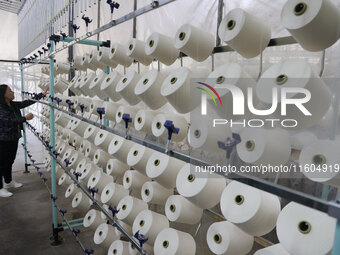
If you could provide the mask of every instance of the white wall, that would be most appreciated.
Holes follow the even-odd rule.
[[[0,10],[0,38],[1,36],[0,45],[0,59],[13,60],[18,60],[18,32],[17,15],[13,13],[11,13]]]

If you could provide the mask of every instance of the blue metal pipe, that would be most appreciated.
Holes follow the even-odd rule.
[[[80,223],[76,224],[70,225],[71,228],[78,227],[84,226],[83,225],[83,223]],[[66,230],[70,228],[68,226],[64,226],[63,229],[64,230]]]
[[[334,242],[333,246],[332,255],[339,255],[340,253],[340,222],[338,219],[337,221],[335,235]]]
[[[68,221],[70,223],[82,222],[84,218],[80,218],[76,219]],[[64,221],[62,224],[63,225],[67,225]]]
[[[110,68],[108,65],[104,70],[105,73],[108,74],[110,73]],[[109,126],[109,120],[104,118],[104,126]],[[106,168],[105,166],[103,169],[104,174],[105,173],[107,173]],[[108,102],[109,100],[108,96],[104,101]]]
[[[51,190],[53,197],[57,197],[56,186],[56,163],[54,157],[51,156]],[[55,149],[55,137],[54,108],[50,106],[50,144],[52,147],[52,151],[56,150]],[[54,98],[54,57],[52,54],[49,58],[50,66],[49,91],[52,98],[53,96]],[[58,228],[57,209],[55,205],[53,198],[52,200],[52,216],[53,224],[54,228]],[[54,42],[50,41],[51,45],[50,50],[50,52],[53,52],[54,48]],[[53,103],[51,98],[50,99],[50,104],[52,104]]]
[[[44,163],[31,163],[31,165],[35,166],[36,165],[44,165]]]
[[[36,59],[38,60],[32,60],[33,63],[45,63],[46,64],[50,62],[47,60],[42,60]]]
[[[26,100],[24,98],[24,93],[23,95],[24,89],[24,76],[22,66],[20,66],[21,80],[21,90],[22,100]],[[23,128],[23,133],[24,143],[25,147],[27,145],[26,136],[26,127],[24,123]],[[25,161],[25,169],[27,169],[27,152],[25,149],[24,153]],[[25,116],[25,111],[23,107],[22,111],[22,115]]]

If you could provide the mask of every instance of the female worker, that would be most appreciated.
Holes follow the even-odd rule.
[[[0,197],[9,197],[14,194],[10,192],[6,188],[18,188],[22,186],[22,184],[12,180],[12,165],[15,159],[18,146],[18,141],[21,136],[21,131],[23,128],[23,123],[30,120],[34,117],[32,113],[29,113],[23,117],[21,116],[20,109],[27,107],[35,103],[35,101],[30,100],[26,100],[21,102],[13,101],[14,97],[14,93],[8,85],[2,84],[0,87]],[[46,95],[47,91],[43,92],[45,93],[41,93],[34,98],[39,99]],[[3,182],[3,177],[4,179],[4,185]]]

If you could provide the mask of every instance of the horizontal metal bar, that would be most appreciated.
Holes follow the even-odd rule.
[[[268,181],[262,179],[239,173],[231,173],[227,175],[220,173],[218,173],[226,178],[235,180],[268,192],[287,199],[304,205],[318,210],[326,213],[331,216],[335,218],[340,219],[340,204],[323,200],[313,196],[294,190],[288,188],[284,186],[272,183]],[[93,121],[80,116],[76,114],[47,103],[41,101],[37,101],[54,108],[76,118],[117,135],[125,138],[125,133],[123,133]],[[173,151],[169,151],[168,155],[194,165],[205,166],[210,166],[211,164],[201,160],[179,152]],[[128,139],[144,146],[152,149],[165,154],[165,148],[159,145],[151,143],[136,137],[129,136]]]
[[[77,41],[78,44],[90,45],[95,46],[102,46],[103,44],[103,42],[102,41],[90,40],[86,40],[76,41],[79,39],[71,37],[67,37],[63,39],[60,41],[67,42]]]
[[[77,218],[79,219],[69,220],[69,223],[72,223],[81,222],[85,219],[83,218]],[[67,223],[62,223],[63,225]]]
[[[270,41],[268,45],[268,47],[279,46],[289,45],[291,44],[295,44],[298,42],[291,36],[286,36],[288,37],[283,37],[272,39]]]
[[[44,165],[44,163],[32,163],[34,164],[30,164],[34,166],[35,165]]]
[[[49,65],[49,60],[41,59],[39,60],[35,60],[31,61],[35,63],[33,63],[28,65],[22,66],[21,67],[22,71],[23,70],[30,67],[35,66],[33,65],[44,64]]]
[[[49,61],[44,59],[38,59],[40,60],[35,60],[31,61],[34,62],[36,64],[49,64]]]
[[[70,222],[69,222],[71,227],[73,228],[78,227],[82,227],[83,225],[83,223],[72,224],[72,226]],[[64,226],[63,229],[66,230],[70,228],[68,226]],[[65,224],[67,225],[66,222]]]
[[[21,61],[17,60],[10,60],[0,59],[0,62],[9,63],[18,63]]]
[[[26,64],[20,68],[24,69],[23,70],[39,64],[48,65],[49,65],[49,61],[44,59],[41,60],[34,63],[28,64],[28,65]]]

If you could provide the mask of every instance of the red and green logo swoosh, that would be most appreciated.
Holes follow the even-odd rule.
[[[215,104],[216,106],[217,104],[217,103],[215,99],[215,98],[212,93],[208,90],[209,89],[213,92],[215,94],[219,101],[221,106],[223,106],[223,104],[219,95],[217,91],[211,86],[205,83],[201,82],[196,82],[199,84],[205,87],[207,87],[205,88],[199,87],[196,87],[196,88],[201,90],[205,92],[211,97]],[[208,88],[207,90],[206,88]]]

